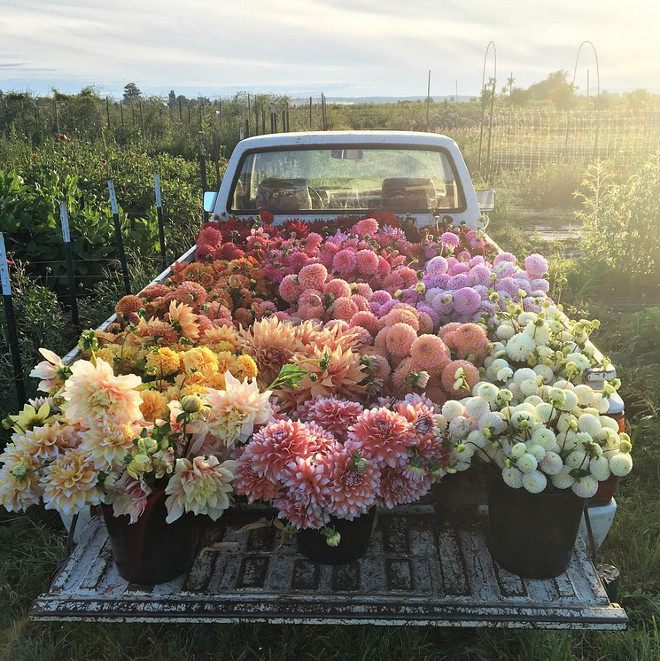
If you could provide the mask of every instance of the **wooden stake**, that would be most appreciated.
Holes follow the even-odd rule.
[[[76,331],[80,331],[80,326],[76,292],[76,285],[72,249],[70,239],[70,233],[68,219],[68,212],[65,201],[61,201],[59,204],[61,225],[66,262],[72,325]]]
[[[131,293],[130,282],[121,227],[115,190],[113,180],[108,180],[108,187],[113,217],[114,227],[123,279],[126,296]]]

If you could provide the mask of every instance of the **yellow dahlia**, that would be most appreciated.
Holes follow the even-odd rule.
[[[87,506],[99,504],[101,497],[101,493],[97,486],[98,474],[91,459],[78,449],[72,449],[61,455],[46,468],[39,484],[43,489],[43,499],[46,509],[54,509],[61,513],[71,515],[77,514]]]
[[[17,433],[12,436],[13,445],[18,450],[26,452],[37,461],[52,460],[60,454],[61,450],[77,446],[80,442],[80,433],[76,427],[56,422],[33,428],[23,433]]]
[[[172,327],[184,336],[190,339],[197,339],[199,336],[199,327],[195,320],[196,316],[191,307],[183,303],[177,304],[175,300],[170,302],[168,316]]]
[[[195,457],[192,462],[185,458],[177,459],[174,473],[170,479],[166,488],[166,506],[168,511],[167,522],[171,523],[182,516],[184,512],[191,512],[197,515],[208,515],[212,520],[216,521],[230,505],[232,488],[231,484],[236,468],[236,462],[232,460],[225,461],[221,464],[216,457]]]
[[[223,326],[209,328],[204,332],[200,338],[199,343],[203,345],[212,345],[224,343],[228,343],[232,346],[228,350],[232,351],[238,348],[240,344],[237,332],[232,326],[222,325]]]
[[[257,365],[252,357],[246,354],[238,356],[235,360],[234,366],[231,370],[235,377],[241,379],[247,378],[251,379],[256,378],[258,371]]]
[[[133,441],[139,434],[140,429],[129,424],[117,425],[109,423],[102,423],[84,433],[80,449],[88,453],[96,468],[105,472],[117,469],[124,463],[124,459],[134,447]]]
[[[155,351],[149,351],[146,357],[146,364],[148,373],[161,377],[168,376],[177,372],[181,367],[181,355],[170,347],[162,347]]]
[[[294,326],[289,322],[280,321],[277,317],[269,317],[256,321],[249,329],[241,329],[239,337],[245,352],[252,356],[256,362],[261,382],[269,385],[278,375],[282,366],[290,361],[294,353],[301,350],[303,346]]]
[[[143,390],[141,393],[142,402],[140,408],[144,420],[148,422],[153,422],[157,419],[161,419],[166,420],[168,416],[168,398],[162,393],[156,390]]]
[[[101,359],[97,359],[95,365],[88,361],[80,360],[71,365],[72,375],[67,381],[63,393],[64,399],[68,401],[66,416],[71,423],[81,419],[90,427],[107,419],[113,420],[118,424],[133,422],[141,417],[140,406],[141,400],[140,393],[135,389],[141,385],[141,377],[134,375],[115,376],[110,365]]]
[[[219,364],[218,357],[207,347],[195,347],[184,353],[182,357],[182,363],[185,371],[189,374],[193,374],[198,373],[203,375],[206,380],[218,372],[219,368]]]

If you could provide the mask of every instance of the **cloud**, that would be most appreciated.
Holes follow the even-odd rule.
[[[477,94],[480,89],[484,49],[490,39],[496,42],[499,82],[513,72],[517,85],[525,86],[544,78],[550,71],[565,69],[572,73],[578,45],[586,38],[597,44],[603,88],[655,87],[660,79],[660,65],[654,52],[655,35],[660,27],[660,7],[644,0],[630,0],[626,3],[610,0],[562,0],[522,3],[515,0],[473,0],[469,3],[432,0],[395,1],[381,0],[252,0],[231,3],[226,0],[113,0],[4,0],[0,28],[0,85],[21,87],[42,85],[49,89],[48,71],[59,81],[116,89],[129,79],[146,89],[253,89],[318,93],[321,89],[345,95],[392,94],[425,94],[427,70],[432,69],[432,91],[436,94],[451,94],[458,79],[460,94]],[[593,55],[585,51],[579,69],[594,68]]]

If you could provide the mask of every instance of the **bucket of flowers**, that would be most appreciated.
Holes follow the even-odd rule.
[[[632,470],[631,443],[627,434],[620,432],[617,421],[605,415],[608,394],[613,384],[600,393],[585,384],[575,385],[565,379],[543,386],[530,368],[522,368],[513,372],[511,387],[521,393],[517,396],[509,387],[501,388],[490,382],[480,382],[475,386],[472,397],[446,403],[443,408],[451,441],[453,466],[464,471],[476,460],[493,467],[488,486],[490,542],[493,555],[502,567],[525,578],[551,578],[565,571],[569,564],[586,500],[594,496],[600,483],[612,475],[625,476]]]

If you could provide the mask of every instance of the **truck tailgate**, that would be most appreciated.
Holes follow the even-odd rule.
[[[463,627],[487,626],[609,630],[625,629],[628,621],[624,610],[609,600],[580,538],[567,572],[551,580],[522,579],[498,567],[488,551],[483,521],[456,525],[440,519],[442,505],[415,505],[379,512],[368,553],[356,563],[340,566],[316,565],[297,553],[295,544],[280,546],[275,527],[269,526],[240,531],[245,524],[270,514],[266,508],[238,507],[225,513],[215,538],[234,543],[222,550],[203,550],[188,575],[153,588],[133,585],[120,578],[112,561],[111,549],[103,520],[97,516],[92,519],[74,551],[53,582],[49,592],[38,597],[30,611],[33,620],[116,622],[251,622],[333,624],[424,625]]]

